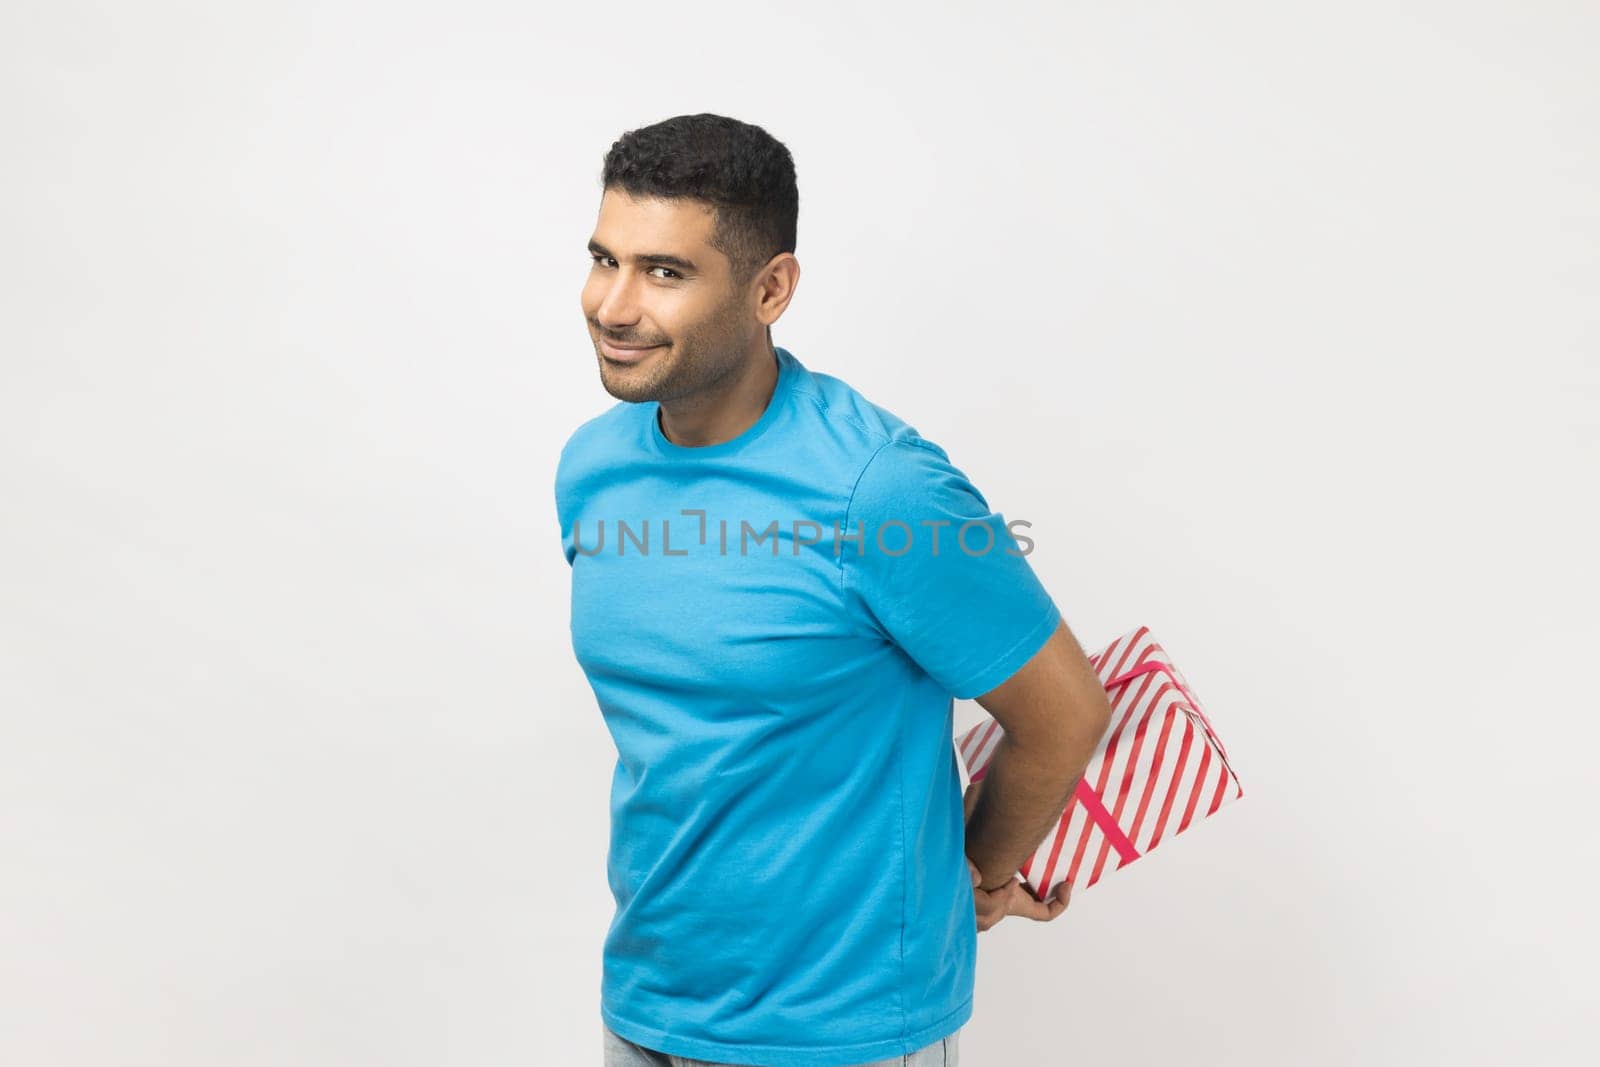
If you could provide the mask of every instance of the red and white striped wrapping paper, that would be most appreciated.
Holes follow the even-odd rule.
[[[1243,794],[1220,739],[1186,680],[1145,626],[1124,635],[1090,658],[1112,704],[1111,722],[1059,822],[1017,874],[1042,902],[1063,881],[1071,881],[1075,891],[1092,886],[1112,870],[1120,869]],[[973,781],[982,779],[1004,730],[991,716],[957,738],[956,745]]]

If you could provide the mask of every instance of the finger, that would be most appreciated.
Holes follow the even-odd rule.
[[[1030,893],[1021,893],[1012,902],[1010,907],[1011,913],[1022,915],[1040,921],[1048,921],[1059,915],[1066,909],[1070,895],[1070,883],[1059,883],[1045,901],[1040,901]]]
[[[1030,885],[1025,886],[1034,901],[1046,904],[1058,901],[1065,902],[1070,896],[1073,884],[1069,881],[1063,881],[1055,884],[1048,895],[1041,899],[1037,890]]]
[[[1047,921],[1051,916],[1045,905],[1035,902],[1029,904],[1021,904],[1013,906],[1007,913],[1035,921]]]
[[[1071,884],[1064,881],[1052,892],[1045,906],[1047,911],[1046,921],[1053,919],[1063,913],[1070,902]]]
[[[1010,891],[1013,886],[1017,884],[1017,880],[1014,875],[1009,881],[1000,886],[990,889],[985,889],[975,883],[974,890],[975,893],[982,893],[995,898],[1003,900]]]
[[[975,912],[977,916],[979,929],[984,930],[990,928],[1004,918],[1008,910],[1008,892],[1012,886],[1008,883],[1006,887],[991,891],[980,889],[974,889]]]
[[[1007,902],[1007,913],[1043,922],[1051,917],[1048,905],[1039,901],[1019,885],[1014,890]]]

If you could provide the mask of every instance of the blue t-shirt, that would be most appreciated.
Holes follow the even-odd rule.
[[[690,1058],[774,1067],[835,1067],[903,1055],[952,1033],[971,1017],[977,934],[953,731],[953,697],[972,698],[1004,682],[1044,644],[1062,619],[1006,525],[941,448],[834,376],[811,370],[777,347],[778,381],[763,414],[736,439],[700,448],[673,444],[660,431],[657,402],[620,402],[578,427],[562,450],[554,489],[566,557],[572,567],[570,639],[618,750],[611,788],[607,879],[617,907],[604,942],[601,1016],[614,1031],[645,1047]]]

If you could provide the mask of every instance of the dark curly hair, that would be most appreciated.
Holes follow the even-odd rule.
[[[760,127],[720,115],[701,113],[678,116],[626,132],[612,144],[603,161],[602,190],[618,187],[630,196],[702,200],[714,208],[717,219],[710,242],[729,259],[736,281],[746,281],[775,254],[795,251],[798,196],[792,156],[785,146]]]

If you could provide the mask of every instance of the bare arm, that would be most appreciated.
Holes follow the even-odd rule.
[[[966,827],[966,855],[982,874],[980,888],[991,890],[1004,885],[1037,848],[1055,824],[1108,727],[1111,712],[1106,693],[1089,661],[1064,621],[1043,647],[1005,683],[975,698],[997,721],[1004,731],[984,778]]]

